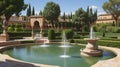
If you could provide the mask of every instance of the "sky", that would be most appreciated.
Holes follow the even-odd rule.
[[[56,3],[59,4],[61,12],[61,16],[65,11],[66,14],[70,14],[71,12],[74,13],[75,13],[76,10],[80,8],[84,8],[82,9],[86,10],[88,6],[94,9],[95,11],[97,8],[98,14],[98,15],[103,14],[105,14],[104,9],[103,11],[102,6],[104,3],[105,2],[109,1],[107,0],[24,0],[25,4],[30,4],[32,9],[33,6],[35,9],[35,14],[39,14],[40,11],[43,11],[44,7],[45,7],[46,3],[51,1]],[[22,15],[26,15],[26,10],[24,11],[22,11]]]

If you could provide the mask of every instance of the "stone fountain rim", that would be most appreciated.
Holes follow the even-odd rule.
[[[84,38],[84,40],[100,40],[100,38]]]
[[[120,66],[119,61],[120,63],[120,52],[119,54],[120,50],[120,49],[116,48],[103,46],[99,46],[100,48],[104,48],[105,49],[110,50],[116,54],[116,57],[110,58],[112,59],[98,61],[97,63],[91,66],[92,67],[102,67],[100,66],[105,67],[107,66],[105,65],[109,65],[109,66],[114,67],[119,67]],[[55,66],[51,65],[53,66],[50,65],[38,64],[22,61],[14,58],[13,58],[7,55],[1,54],[0,52],[0,57],[3,59],[0,59],[0,61],[5,61],[7,59],[20,62],[33,64],[33,65],[45,67],[58,67],[60,66]],[[5,47],[0,47],[0,51],[2,48],[7,48]],[[20,44],[17,45],[17,46],[20,46],[22,45]],[[80,44],[78,45],[83,45],[84,47],[84,44]],[[7,47],[12,47],[8,45]],[[110,65],[110,62],[113,64]],[[16,45],[12,45],[15,46]],[[117,59],[116,60],[116,58],[117,58]],[[119,59],[119,60],[118,61],[118,59]],[[114,62],[114,60],[115,60],[115,61]],[[118,63],[117,64],[117,62],[118,62]],[[116,63],[116,66],[115,65]]]

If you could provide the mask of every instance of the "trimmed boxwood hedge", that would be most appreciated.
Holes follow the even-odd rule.
[[[27,37],[31,36],[31,32],[8,32],[9,36],[12,37],[18,36]]]
[[[10,39],[22,39],[24,37],[30,37],[31,36],[31,32],[8,32]]]
[[[53,29],[49,29],[51,30],[48,30],[48,39],[50,40],[54,40],[56,36],[55,35],[55,31]]]
[[[112,39],[110,40],[99,40],[95,43],[98,45],[111,47],[115,47],[120,48],[120,41],[113,41]],[[76,40],[75,38],[73,42],[73,39],[71,39],[70,42],[72,43],[76,43],[87,44],[87,41],[86,41],[82,39],[78,39]]]

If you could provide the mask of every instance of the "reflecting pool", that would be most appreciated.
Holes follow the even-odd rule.
[[[100,60],[110,59],[111,58],[115,56],[112,52],[105,50],[104,49],[103,56],[101,57],[84,57],[80,56],[80,49],[83,49],[84,47],[85,46],[73,45],[69,45],[72,47],[58,47],[62,44],[46,44],[50,46],[48,47],[41,47],[40,45],[32,44],[33,45],[25,46],[27,45],[23,46],[14,47],[3,52],[5,54],[7,54],[12,57],[16,59],[18,59],[24,61],[35,63],[43,64],[52,65],[63,67],[89,67],[94,64]],[[68,56],[70,57],[61,57],[62,55]]]

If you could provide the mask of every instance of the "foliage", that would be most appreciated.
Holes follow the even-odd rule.
[[[54,30],[50,29],[49,31],[48,29],[48,39],[51,40],[55,39],[55,34]]]
[[[10,17],[14,14],[19,15],[21,11],[25,9],[26,7],[25,3],[24,5],[24,0],[0,0],[0,15],[4,15],[6,20],[8,21]],[[18,5],[18,3],[19,3],[19,4]],[[4,7],[3,8],[3,6],[4,6]]]
[[[41,10],[39,14],[41,16],[43,16],[43,12]]]
[[[120,0],[109,0],[109,1],[104,3],[103,5],[103,9],[108,13],[111,14],[116,21],[116,27],[118,25],[117,22],[120,15]]]
[[[95,24],[93,27],[93,30],[94,32],[98,32],[98,28]]]
[[[88,19],[85,19],[85,21],[88,25],[89,26],[94,24],[97,19],[97,9],[94,13],[93,10],[93,9],[88,7],[86,12],[86,16],[84,16]]]
[[[10,27],[8,27],[8,32],[13,32],[14,30],[14,28]]]
[[[53,2],[48,2],[44,8],[43,13],[43,17],[48,20],[52,22],[52,21],[57,20],[60,14],[60,9],[59,5]]]
[[[88,11],[86,11],[81,8],[80,8],[77,10],[76,11],[74,16],[72,17],[74,22],[77,23],[79,23],[80,26],[78,27],[84,28],[82,30],[86,31],[90,31],[86,29],[89,29],[92,24],[94,24],[97,19],[97,9],[94,13],[91,7],[90,9],[88,6],[87,10]]]
[[[31,16],[31,5],[29,3],[27,10],[27,16]]]
[[[62,18],[65,22],[66,19],[66,16],[65,11],[62,17]]]
[[[66,29],[65,31],[64,29],[66,36],[66,38],[69,39],[73,38],[74,32],[70,29]]]
[[[10,37],[10,39],[22,39],[24,37],[31,37],[31,32],[8,32],[8,33]]]
[[[79,9],[75,11],[75,16],[74,14],[73,21],[76,22],[80,22],[82,25],[82,23],[85,19],[84,15],[85,17],[85,11],[81,8],[79,8]]]
[[[19,23],[15,24],[11,24],[8,28],[8,32],[24,32],[25,28],[24,30],[24,25],[22,24],[17,24]]]
[[[113,41],[112,39],[110,40],[100,40],[95,43],[98,45],[111,47],[115,47],[120,48],[120,42],[118,41]],[[82,39],[76,39],[78,40],[74,39],[74,43],[76,43],[87,44],[87,41],[86,41]],[[71,44],[73,41],[71,41],[72,39],[70,40]]]
[[[35,15],[35,11],[34,6],[32,10],[32,15]]]

